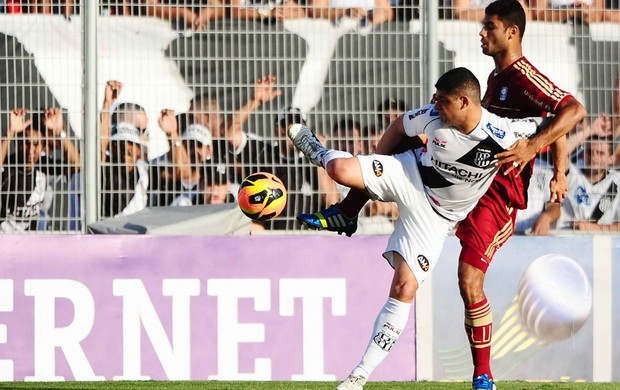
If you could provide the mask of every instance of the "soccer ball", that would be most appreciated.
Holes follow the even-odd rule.
[[[251,219],[257,221],[268,221],[280,215],[286,205],[287,199],[287,191],[282,181],[276,176],[268,172],[259,172],[246,177],[243,181],[240,186],[238,194],[238,203],[240,208],[245,215]]]

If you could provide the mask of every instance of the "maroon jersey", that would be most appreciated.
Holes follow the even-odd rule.
[[[522,57],[498,74],[491,73],[487,82],[487,89],[483,99],[483,106],[491,112],[500,116],[512,118],[542,117],[555,112],[560,102],[571,95],[559,88],[551,81],[537,70],[525,57]],[[490,195],[503,203],[510,202],[511,206],[520,209],[525,209],[527,205],[527,191],[532,173],[534,161],[532,160],[524,169],[520,175],[516,178],[516,169],[504,176],[505,165],[501,167],[486,195]]]

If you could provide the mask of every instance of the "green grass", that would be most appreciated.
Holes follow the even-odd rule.
[[[68,389],[93,390],[113,389],[160,390],[266,390],[333,390],[338,382],[247,382],[193,381],[106,381],[104,382],[0,382],[0,389],[32,389],[45,390]],[[620,389],[620,383],[533,382],[517,381],[501,381],[497,383],[499,390],[546,390],[565,389],[588,390],[615,390]],[[471,384],[464,382],[370,382],[365,386],[365,390],[471,390]]]

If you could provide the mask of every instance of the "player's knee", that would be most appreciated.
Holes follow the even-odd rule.
[[[337,158],[329,161],[326,167],[326,171],[331,178],[338,183],[347,185],[348,182],[351,175],[351,170],[350,166],[351,164],[348,158]]]
[[[400,301],[408,303],[412,302],[416,293],[417,289],[417,283],[413,280],[403,280],[393,284],[389,296]]]
[[[484,280],[484,273],[479,274],[468,272],[463,272],[459,269],[458,278],[458,283],[460,294],[463,300],[466,305],[470,305],[476,303],[484,298],[483,284]]]

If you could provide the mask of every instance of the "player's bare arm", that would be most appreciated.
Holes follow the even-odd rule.
[[[504,152],[498,154],[494,157],[498,160],[498,164],[513,164],[504,172],[507,174],[517,168],[517,174],[521,173],[527,163],[533,159],[543,148],[550,145],[558,139],[564,136],[580,122],[587,114],[587,112],[581,103],[571,96],[562,101],[556,110],[555,115],[549,124],[533,137],[527,140],[519,140]]]
[[[378,154],[387,155],[401,153],[407,150],[422,147],[425,143],[424,134],[419,135],[412,137],[408,136],[405,132],[402,120],[404,118],[400,116],[391,123],[388,128],[379,141],[375,153]]]

